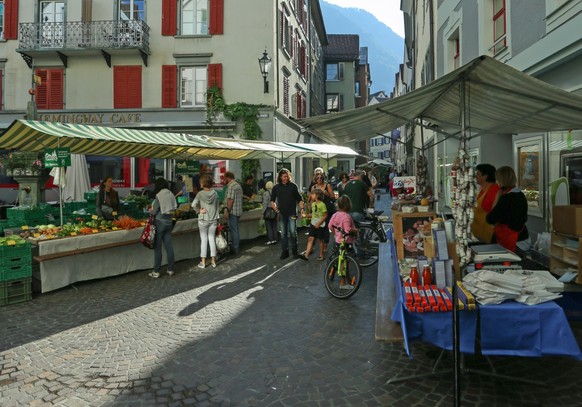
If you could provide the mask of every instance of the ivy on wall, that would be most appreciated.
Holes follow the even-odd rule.
[[[248,140],[258,140],[262,138],[262,131],[258,123],[259,108],[265,105],[256,105],[240,102],[229,104],[226,103],[219,87],[213,86],[207,90],[207,123],[213,130],[213,125],[217,114],[222,113],[226,119],[235,122],[242,121],[243,127],[241,138]],[[256,159],[242,159],[241,166],[242,171],[241,178],[243,181],[248,175],[252,175],[257,179],[257,175],[260,169],[260,161]]]

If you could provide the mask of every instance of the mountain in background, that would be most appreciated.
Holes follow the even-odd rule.
[[[389,95],[394,86],[395,76],[403,59],[404,39],[398,35],[374,16],[366,11],[354,8],[344,8],[327,3],[323,0],[320,3],[327,34],[358,34],[360,41],[360,47],[368,46],[368,61],[370,66],[372,83],[371,94],[383,90]]]

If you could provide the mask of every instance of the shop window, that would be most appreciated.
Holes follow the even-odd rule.
[[[153,184],[158,177],[164,177],[164,159],[140,158],[135,159],[134,183],[137,188],[142,188],[147,186]]]
[[[142,65],[131,65],[129,66],[114,66],[114,108],[142,108]]]

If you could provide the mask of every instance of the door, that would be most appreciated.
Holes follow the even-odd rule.
[[[39,3],[39,13],[38,20],[40,23],[40,39],[42,47],[57,48],[63,48],[64,38],[65,5],[63,1],[59,1],[41,0]]]

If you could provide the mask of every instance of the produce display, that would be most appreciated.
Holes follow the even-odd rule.
[[[14,236],[0,237],[0,246],[12,246],[23,245],[27,243],[26,239],[18,235],[12,235]]]

